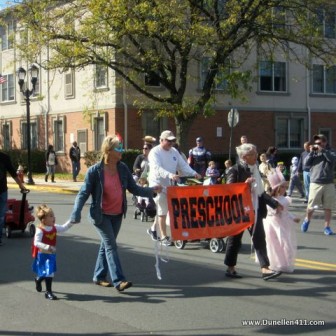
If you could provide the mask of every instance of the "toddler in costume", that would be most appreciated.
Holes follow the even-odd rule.
[[[289,187],[288,196],[291,196],[295,187],[296,187],[301,195],[301,198],[304,198],[305,196],[302,183],[300,179],[298,168],[298,165],[299,161],[297,157],[293,157],[291,161],[292,165],[290,167],[290,178]]]
[[[36,211],[36,215],[40,222],[39,226],[36,229],[33,246],[33,253],[34,260],[32,268],[37,275],[35,279],[36,289],[38,292],[42,292],[42,281],[45,280],[46,286],[45,298],[51,300],[57,300],[57,298],[52,291],[52,280],[56,271],[56,237],[58,232],[63,232],[71,228],[74,223],[68,222],[62,225],[55,224],[55,218],[53,210],[44,204],[37,207]]]
[[[273,171],[267,175],[268,180],[272,189],[271,194],[283,207],[283,211],[279,213],[267,206],[268,212],[267,216],[264,220],[264,227],[266,236],[267,248],[267,252],[270,263],[270,268],[276,271],[285,272],[293,272],[297,248],[297,244],[295,232],[295,223],[299,222],[300,218],[293,216],[288,210],[291,201],[291,197],[285,196],[288,183],[285,179],[279,168],[271,170]]]
[[[216,167],[216,163],[214,161],[210,161],[206,170],[206,174],[205,175],[210,178],[210,181],[206,183],[212,185],[217,184],[217,179],[218,179],[220,175],[219,171]]]

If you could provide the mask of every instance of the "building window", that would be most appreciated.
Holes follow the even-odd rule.
[[[218,71],[214,81],[214,86],[216,90],[226,90],[227,88],[227,81],[226,76],[229,74],[230,70],[230,66],[228,63],[227,70],[225,71]],[[201,61],[200,68],[200,89],[202,89],[204,85],[207,75],[210,69],[210,65],[211,59],[210,57],[203,57]]]
[[[13,21],[8,24],[4,26],[0,26],[0,32],[1,44],[1,48],[4,52],[4,50],[12,49],[13,47],[13,39],[14,25]]]
[[[38,136],[37,129],[38,129],[36,120],[30,122],[30,148],[33,150],[38,148]],[[22,137],[21,142],[21,149],[26,149],[28,148],[27,137],[27,123],[26,121],[22,121],[21,124],[21,133]]]
[[[159,137],[162,131],[168,129],[168,121],[166,117],[158,118],[156,116],[156,112],[152,111],[145,111],[143,112],[141,117],[142,119],[142,123],[143,135],[145,135],[149,134],[153,136],[157,139],[159,139]]]
[[[318,27],[320,31],[322,36],[328,38],[336,38],[336,11],[326,11],[322,9],[320,9],[317,13],[317,20],[318,18],[319,27]]]
[[[58,118],[53,120],[54,143],[54,150],[57,152],[64,152],[64,148],[65,130],[65,117],[60,117]]]
[[[40,77],[39,79],[40,74],[40,72],[37,78],[36,84],[35,85],[35,89],[33,93],[33,97],[38,97],[40,94]]]
[[[336,94],[336,66],[327,67],[323,65],[318,65],[314,64],[313,66],[312,75],[312,89],[313,93],[328,94]]]
[[[286,62],[280,62],[260,61],[259,64],[259,85],[260,91],[275,92],[287,92],[286,67]]]
[[[275,7],[273,8],[272,9],[272,26],[274,30],[282,30],[286,29],[286,12],[284,8],[285,7]]]
[[[103,88],[107,88],[108,84],[107,79],[108,71],[107,66],[103,65],[97,64],[95,68],[95,87],[96,89]]]
[[[2,132],[2,136],[3,144],[2,148],[5,150],[10,150],[11,148],[12,127],[12,125],[10,121],[5,121],[1,126]]]
[[[8,74],[10,75],[3,75],[3,76],[5,79],[4,83],[1,84],[1,100],[2,102],[9,101],[13,101],[15,98],[15,90],[14,75],[12,74]]]
[[[87,130],[78,130],[77,133],[77,143],[80,149],[81,155],[82,158],[84,155],[87,151]]]
[[[298,118],[282,117],[276,117],[276,146],[280,149],[296,149],[301,148],[304,141],[304,122],[305,122],[304,118],[296,117]]]
[[[99,150],[101,149],[101,146],[104,139],[106,135],[107,127],[107,113],[102,114],[104,115],[94,116],[93,115],[92,122],[93,129],[94,135],[94,149],[98,151]]]
[[[72,70],[70,70],[70,71],[64,74],[65,86],[65,98],[74,98],[74,88],[75,72]]]

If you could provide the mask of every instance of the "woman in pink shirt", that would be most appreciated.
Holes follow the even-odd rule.
[[[101,148],[102,156],[102,160],[89,168],[86,174],[84,182],[76,198],[74,208],[71,217],[71,222],[79,222],[81,218],[81,212],[83,207],[90,195],[93,199],[90,208],[90,217],[101,238],[101,242],[99,250],[93,277],[93,282],[98,285],[107,287],[114,286],[120,292],[132,286],[132,282],[126,280],[123,272],[118,253],[116,240],[122,223],[122,217],[126,215],[127,208],[126,189],[132,194],[145,197],[153,197],[153,193],[161,192],[162,186],[146,187],[142,187],[136,184],[129,169],[126,164],[120,161],[124,151],[121,137],[117,135],[114,136],[107,136],[104,140]],[[112,284],[107,279],[108,271],[112,280]]]

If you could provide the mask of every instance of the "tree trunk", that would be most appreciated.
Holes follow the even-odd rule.
[[[176,118],[175,117],[176,133],[177,141],[180,147],[180,149],[188,158],[188,153],[190,148],[188,148],[188,137],[189,131],[193,122],[195,118],[191,118],[187,120]]]

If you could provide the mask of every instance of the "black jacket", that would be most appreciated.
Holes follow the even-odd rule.
[[[80,160],[80,149],[77,145],[77,147],[72,146],[70,149],[69,154],[71,160],[77,162]]]

